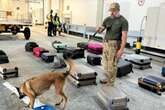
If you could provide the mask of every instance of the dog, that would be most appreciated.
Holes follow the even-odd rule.
[[[69,58],[69,59],[66,60],[66,61],[70,67],[68,71],[61,73],[63,72],[51,72],[29,79],[22,84],[21,83],[20,89],[20,93],[22,94],[21,98],[22,97],[25,95],[29,97],[30,101],[29,105],[27,105],[31,108],[29,109],[33,109],[34,103],[36,97],[42,94],[46,91],[50,89],[48,88],[50,88],[52,84],[55,88],[57,96],[58,95],[62,97],[61,101],[55,104],[56,105],[60,105],[64,100],[64,105],[62,109],[64,110],[67,102],[67,96],[64,94],[63,89],[66,77],[74,70],[74,64],[73,60]]]

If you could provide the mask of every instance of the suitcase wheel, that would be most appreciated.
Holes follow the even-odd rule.
[[[125,108],[124,110],[129,110],[129,108]]]
[[[97,76],[97,72],[93,73],[96,75],[94,76]]]
[[[18,73],[14,75],[16,76],[14,77],[18,77]]]
[[[80,77],[81,77],[81,73],[78,73],[77,76]]]
[[[127,102],[131,101],[129,100],[131,99],[127,98]]]
[[[15,67],[15,70],[18,70],[18,67]]]
[[[95,82],[92,84],[97,85],[97,83]]]
[[[4,70],[3,68],[3,72],[7,72],[7,71],[6,67]]]
[[[140,60],[140,62],[144,62],[144,60]]]
[[[3,79],[6,80],[7,78],[7,76],[3,76]]]
[[[77,84],[77,88],[78,88],[82,85],[79,84]]]

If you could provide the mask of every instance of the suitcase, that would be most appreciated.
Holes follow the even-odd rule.
[[[87,63],[94,66],[97,65],[101,65],[101,57],[97,55],[87,55]]]
[[[10,77],[18,77],[18,67],[13,66],[9,64],[1,64],[0,67],[0,73],[1,77],[5,80]]]
[[[41,57],[42,52],[43,53],[45,53],[49,52],[49,51],[41,47],[35,47],[33,50],[33,52],[34,56],[39,57]]]
[[[151,58],[146,56],[135,54],[133,54],[127,55],[126,54],[122,56],[124,60],[125,59],[127,61],[131,62],[132,63],[134,68],[140,69],[144,69],[151,68]]]
[[[62,68],[68,67],[67,66],[63,58],[61,58],[58,56],[54,56],[54,64],[53,68],[57,69]]]
[[[162,67],[162,73],[161,71],[162,76],[165,76],[165,67]]]
[[[81,64],[77,64],[76,67],[76,69],[74,73],[71,73],[72,76],[79,80],[79,79],[83,80],[84,79],[96,79],[97,74],[96,71],[95,71],[91,68],[85,65]]]
[[[77,42],[77,47],[85,49],[87,49],[88,43],[89,42],[79,42],[78,44]]]
[[[162,94],[160,93],[165,91],[165,80],[161,78],[154,76],[151,75],[147,76],[143,78],[141,77],[142,78],[138,78],[138,82],[139,86],[146,89],[156,93],[159,95],[160,95]]]
[[[35,42],[29,42],[27,43],[26,43],[25,47],[25,51],[29,52],[33,52],[33,48],[38,47],[40,46]]]
[[[81,48],[73,47],[68,47],[64,49],[63,54],[64,59],[69,58],[76,59],[81,58],[85,58],[85,53],[84,52],[85,50]]]
[[[68,47],[66,46],[68,45],[61,43],[63,42],[58,41],[54,41],[52,44],[52,47],[57,50],[57,53],[63,52],[64,48]]]
[[[130,73],[133,72],[133,66],[130,62],[123,60],[119,60],[117,67],[117,77],[120,77],[125,76]]]
[[[97,85],[95,77],[94,79],[78,80],[74,77],[75,76],[70,75],[69,74],[68,79],[78,88],[82,86],[93,85]]]
[[[103,47],[102,43],[94,42],[89,42],[88,44],[87,51],[95,54],[102,54],[103,48]]]
[[[47,105],[42,105],[42,106],[34,108],[32,109],[35,110],[56,110],[53,106]]]
[[[127,104],[129,101],[128,97],[127,97],[125,93],[118,88],[114,87],[109,87],[105,86],[107,87],[103,86],[105,87],[101,87],[100,91],[97,93],[97,97],[99,102],[102,106],[108,110],[128,110]]]
[[[6,55],[7,56],[5,52],[2,50],[0,50],[0,55]]]
[[[55,54],[49,53],[44,53],[41,55],[41,59],[46,62],[49,63],[53,62],[54,60],[54,58]]]
[[[71,73],[69,78],[73,84],[77,86],[78,87],[87,85],[91,85],[95,84],[96,86],[96,81],[97,73],[92,69],[87,66],[82,64],[78,64],[77,66],[76,64],[76,69],[74,73]]]
[[[0,64],[9,63],[9,60],[7,55],[0,55]]]

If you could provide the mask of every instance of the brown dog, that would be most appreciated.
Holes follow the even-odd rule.
[[[64,110],[67,102],[67,98],[63,91],[63,89],[66,77],[70,74],[73,69],[74,65],[73,61],[71,59],[67,59],[69,60],[66,60],[69,65],[70,66],[69,71],[65,72],[66,73],[56,72],[52,72],[48,73],[35,77],[32,78],[24,82],[20,87],[20,91],[23,95],[24,94],[29,97],[30,101],[29,106],[32,110],[34,104],[35,98],[43,93],[47,90],[49,90],[50,86],[53,85],[54,85],[56,92],[56,94],[61,96],[62,98],[62,100],[58,103],[55,105],[60,105],[63,101],[64,99],[64,106],[63,108]]]

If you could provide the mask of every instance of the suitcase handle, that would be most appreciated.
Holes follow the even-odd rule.
[[[89,39],[89,40],[93,38],[94,38],[97,33],[96,31]]]

